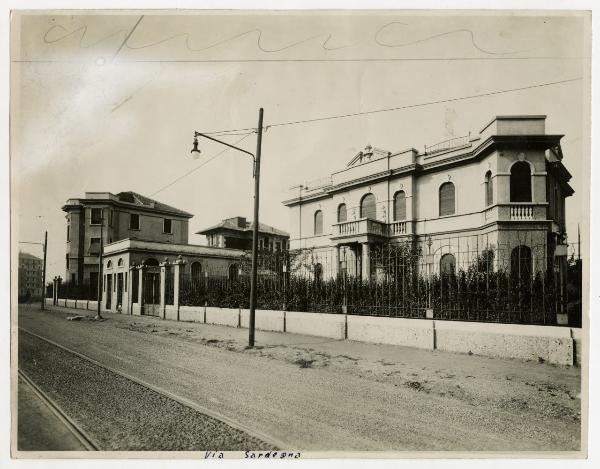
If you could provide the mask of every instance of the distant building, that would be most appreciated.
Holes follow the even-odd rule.
[[[67,229],[65,269],[65,281],[79,284],[83,283],[98,284],[98,256],[100,249],[100,230],[102,229],[103,244],[107,245],[123,239],[140,240],[176,244],[186,244],[188,240],[188,220],[193,216],[189,213],[167,205],[134,192],[128,191],[115,194],[107,192],[86,192],[85,197],[69,199],[62,209],[66,213]]]
[[[224,220],[218,224],[195,233],[207,236],[208,246],[236,249],[247,250],[252,250],[253,224],[244,217],[236,216],[238,217],[229,218]],[[283,231],[259,222],[259,237],[258,242],[259,250],[278,252],[289,249],[289,234]]]
[[[28,253],[19,252],[18,283],[18,295],[20,299],[40,298],[43,290],[43,260],[35,256]]]

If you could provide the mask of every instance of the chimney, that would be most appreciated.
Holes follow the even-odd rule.
[[[238,215],[237,220],[237,226],[240,228],[246,228],[246,218],[244,217],[239,217]]]

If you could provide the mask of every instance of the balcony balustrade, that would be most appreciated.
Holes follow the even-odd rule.
[[[373,235],[383,237],[389,237],[409,234],[409,224],[405,221],[397,221],[387,224],[383,222],[364,218],[356,220],[337,223],[333,225],[333,231],[332,238],[352,237],[354,236]]]
[[[516,206],[510,206],[510,220],[525,221],[530,220],[534,220],[534,205],[518,205]]]

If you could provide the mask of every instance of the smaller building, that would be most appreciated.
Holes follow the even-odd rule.
[[[195,233],[207,236],[208,245],[212,247],[226,248],[248,250],[252,250],[253,223],[248,221],[243,217],[238,216],[225,219],[218,224]],[[283,231],[259,222],[259,234],[258,245],[260,251],[279,252],[284,251],[289,249],[289,234]]]
[[[43,260],[29,253],[19,252],[18,283],[18,295],[20,300],[28,300],[34,298],[41,298],[43,287]]]
[[[234,280],[241,274],[242,259],[245,254],[243,250],[184,244],[177,244],[129,239],[125,239],[105,245],[103,263],[102,310],[128,314],[159,315],[161,304],[172,305],[174,300],[173,295],[176,290],[174,282],[183,279],[188,279],[195,282],[202,282],[208,279]],[[165,290],[169,296],[161,299],[161,274],[168,284]]]

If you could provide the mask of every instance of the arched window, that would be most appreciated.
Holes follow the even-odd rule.
[[[124,262],[122,258],[119,258],[118,263],[118,267],[122,267],[124,264]]]
[[[112,262],[110,259],[107,263],[107,269],[113,268],[112,267]]]
[[[347,221],[347,211],[346,204],[343,203],[338,206],[337,215],[337,219],[338,223],[339,223]]]
[[[200,281],[202,274],[202,265],[200,262],[196,261],[191,264],[191,272],[192,282],[196,282]]]
[[[314,278],[315,282],[320,282],[322,279],[322,266],[320,263],[316,263],[314,267]]]
[[[360,207],[360,218],[366,218],[376,220],[376,201],[375,197],[372,193],[368,193],[362,197]]]
[[[230,281],[234,281],[238,279],[238,265],[236,264],[232,264],[229,266],[229,270],[228,272]]]
[[[531,169],[528,163],[522,161],[514,163],[511,168],[510,177],[510,202],[531,202],[532,198],[531,189]]]
[[[485,180],[484,184],[485,186],[485,206],[489,206],[493,204],[493,183],[491,171],[488,171],[485,175]]]
[[[491,249],[483,250],[478,260],[478,264],[477,267],[479,272],[484,273],[492,272],[493,270],[494,257],[494,253]]]
[[[445,182],[440,186],[439,191],[439,216],[451,215],[455,214],[455,185],[451,182]]]
[[[394,221],[401,221],[406,219],[406,199],[404,191],[398,191],[394,196]]]
[[[440,260],[440,273],[443,275],[454,275],[455,273],[456,264],[455,257],[451,254],[447,253],[442,256]]]
[[[314,235],[319,235],[323,233],[323,215],[321,210],[317,210],[314,215]]]
[[[530,280],[532,271],[532,259],[531,250],[528,246],[520,245],[513,249],[511,253],[511,276],[518,281],[527,282]]]

